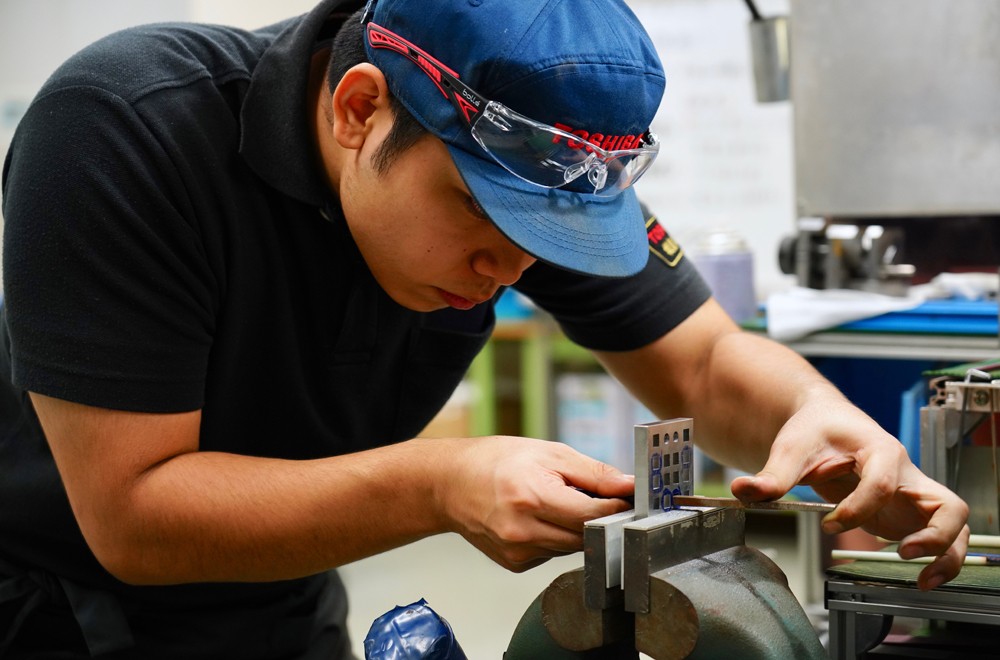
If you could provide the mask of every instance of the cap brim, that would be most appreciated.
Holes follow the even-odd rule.
[[[546,189],[527,182],[511,174],[498,164],[473,155],[462,149],[448,144],[453,161],[473,196],[500,231],[511,241],[536,258],[567,270],[606,277],[626,277],[639,272],[646,264],[649,252],[643,217],[634,191],[630,188],[615,197],[599,197],[557,189]]]

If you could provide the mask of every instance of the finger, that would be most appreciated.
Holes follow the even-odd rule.
[[[626,475],[613,466],[589,458],[581,455],[582,461],[573,461],[567,465],[560,467],[560,471],[567,483],[580,489],[601,497],[630,497],[634,495],[634,475]]]
[[[542,554],[547,557],[576,552],[583,548],[583,537],[582,530],[576,531],[542,520],[534,520],[519,526],[516,530],[497,530],[494,541],[498,546],[506,548],[508,553],[514,558],[531,559]]]
[[[739,499],[745,501],[760,501],[778,499],[798,483],[803,476],[808,459],[807,452],[812,443],[785,428],[779,433],[771,447],[767,462],[757,474],[738,477],[731,482],[731,492]]]
[[[924,527],[907,536],[900,541],[899,552],[905,559],[919,556],[940,555],[956,543],[965,544],[961,548],[963,552],[968,543],[968,527],[966,523],[968,515],[968,505],[948,490],[941,494],[940,502],[933,511]],[[930,485],[944,489],[934,482],[930,482]],[[905,494],[907,489],[901,489]]]
[[[544,506],[539,509],[536,516],[541,520],[565,528],[578,531],[582,530],[584,523],[590,520],[612,515],[633,508],[632,502],[622,498],[613,497],[609,498],[597,497],[573,487],[562,486],[546,492]]]
[[[752,502],[778,499],[790,489],[783,486],[784,480],[779,476],[772,473],[766,468],[755,475],[746,475],[737,477],[731,484],[731,491],[735,497],[746,502]]]
[[[918,587],[925,591],[935,588],[957,576],[961,570],[968,545],[969,531],[967,524],[959,534],[955,543],[922,570],[918,578]]]
[[[865,462],[859,463],[860,468],[857,485],[838,505],[834,511],[823,518],[821,527],[825,533],[832,534],[859,527],[876,516],[881,509],[886,506],[896,493],[899,486],[899,466],[902,460],[906,460],[904,448],[900,444],[897,452],[885,450],[872,453]]]
[[[746,475],[735,478],[730,486],[732,492],[738,499],[750,502],[772,500],[782,497],[805,477],[806,456],[798,456],[786,451],[776,450],[777,443],[772,451],[767,462],[761,471],[753,475]]]
[[[546,528],[533,543],[534,547],[542,551],[548,556],[560,556],[582,551],[584,541],[582,531],[576,532],[554,524],[541,522]]]
[[[522,573],[546,563],[552,557],[543,557],[521,562],[506,562],[503,566],[512,572],[517,573]]]
[[[504,559],[499,562],[503,566],[509,570],[516,573],[521,573],[541,565],[556,557],[568,556],[579,552],[579,549],[567,551],[552,551],[545,549],[534,549],[533,553],[525,558],[521,559]]]

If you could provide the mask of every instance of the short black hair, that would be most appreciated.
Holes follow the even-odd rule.
[[[346,72],[357,64],[369,62],[364,44],[365,35],[361,19],[364,10],[359,10],[345,21],[332,42],[327,81],[330,92],[334,91]],[[380,174],[385,172],[396,157],[411,147],[427,134],[426,130],[394,95],[390,94],[390,108],[394,116],[393,124],[388,135],[378,148],[372,159],[373,168]]]

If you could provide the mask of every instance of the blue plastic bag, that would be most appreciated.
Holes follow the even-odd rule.
[[[375,620],[372,625],[364,642],[365,660],[467,660],[448,623],[429,607],[424,599],[406,606],[398,606]]]

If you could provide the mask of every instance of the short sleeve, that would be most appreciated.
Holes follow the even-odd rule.
[[[688,317],[710,297],[711,291],[682,249],[669,235],[655,216],[645,213],[650,245],[650,255],[645,268],[634,276],[623,278],[604,278],[569,272],[544,263],[537,263],[529,268],[515,287],[554,317],[569,338],[580,345],[593,350],[620,351],[636,349],[646,345],[664,335]]]
[[[78,85],[53,90],[36,99],[19,125],[4,167],[4,290],[14,384],[20,388],[90,405],[130,410],[174,412],[202,406],[206,366],[212,344],[216,287],[196,228],[186,214],[184,188],[174,168],[174,155],[163,148],[130,103],[101,88]]]

